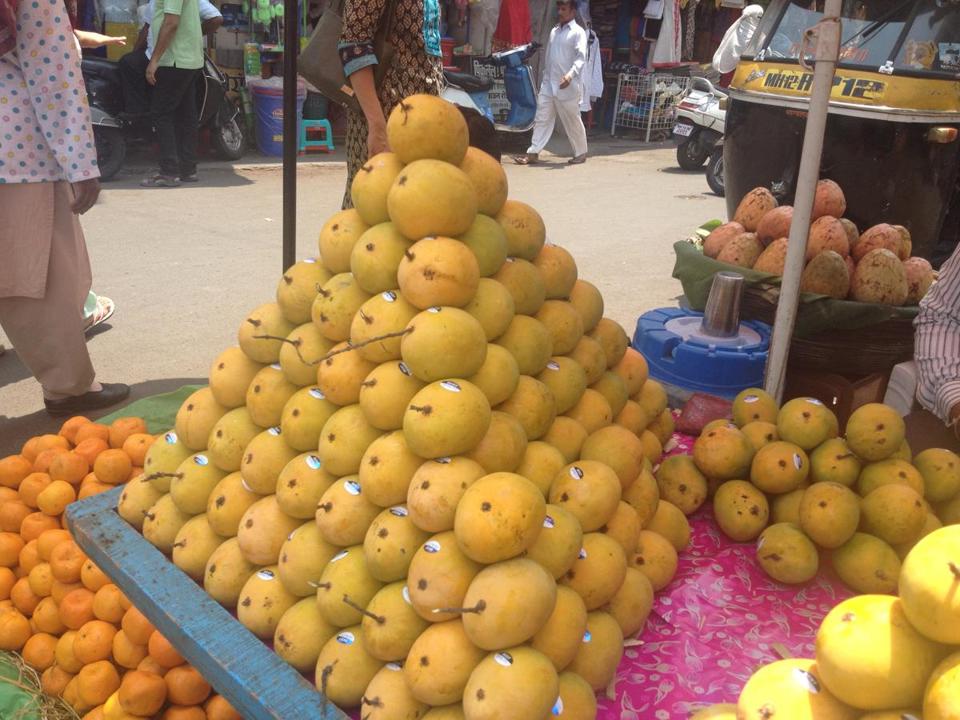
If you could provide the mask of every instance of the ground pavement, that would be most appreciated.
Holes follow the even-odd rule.
[[[281,171],[277,164],[253,157],[240,164],[204,163],[201,184],[173,189],[143,190],[137,184],[147,167],[131,167],[105,186],[99,204],[83,218],[93,269],[95,290],[116,300],[118,313],[90,338],[89,345],[100,379],[132,384],[135,398],[174,389],[188,382],[203,382],[213,357],[236,340],[236,332],[246,312],[272,299],[281,273]],[[566,166],[566,157],[545,155],[543,165],[520,168],[505,158],[511,197],[530,203],[544,215],[550,240],[572,251],[582,276],[599,287],[605,298],[607,315],[620,322],[632,336],[638,314],[650,308],[673,305],[681,287],[671,276],[674,243],[703,221],[724,216],[724,202],[709,192],[703,174],[678,170],[672,145],[646,146],[633,139],[591,138],[591,159],[584,165]],[[0,457],[15,451],[30,434],[53,431],[60,425],[44,414],[39,388],[0,332],[0,342],[9,346],[0,360]],[[298,166],[297,258],[314,255],[320,226],[341,204],[345,171],[341,156],[335,153]],[[562,138],[553,145],[558,153],[569,152]]]

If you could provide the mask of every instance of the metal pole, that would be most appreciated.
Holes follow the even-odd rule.
[[[839,53],[841,0],[826,0],[824,17],[817,27],[806,32],[816,34],[815,67],[798,178],[784,274],[782,280],[766,371],[765,388],[778,402],[782,399],[789,349],[797,314],[800,281],[805,262],[805,255],[819,172],[830,97]],[[801,49],[801,63],[804,63]]]
[[[284,10],[283,123],[283,230],[282,272],[296,262],[296,180],[298,147],[297,116],[297,57],[299,49],[299,23],[298,0],[285,0]]]

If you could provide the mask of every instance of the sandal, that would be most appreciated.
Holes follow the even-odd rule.
[[[180,180],[175,176],[168,176],[160,174],[158,174],[148,177],[141,181],[140,186],[146,188],[156,188],[160,187],[165,188],[174,188],[180,186]]]
[[[116,306],[113,300],[104,296],[97,295],[96,307],[91,315],[86,318],[84,331],[88,332],[97,326],[103,323],[115,314]]]
[[[519,165],[529,165],[536,164],[539,160],[538,154],[523,154],[521,155],[515,155],[513,158],[515,163]]]

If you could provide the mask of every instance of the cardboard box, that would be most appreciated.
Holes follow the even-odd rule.
[[[215,47],[219,50],[238,50],[242,51],[246,43],[250,42],[250,33],[243,29],[221,26],[214,35],[214,41]]]

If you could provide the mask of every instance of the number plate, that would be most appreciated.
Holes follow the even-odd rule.
[[[673,130],[673,134],[684,137],[689,137],[693,130],[693,126],[688,124],[683,123],[679,123],[674,126]]]

